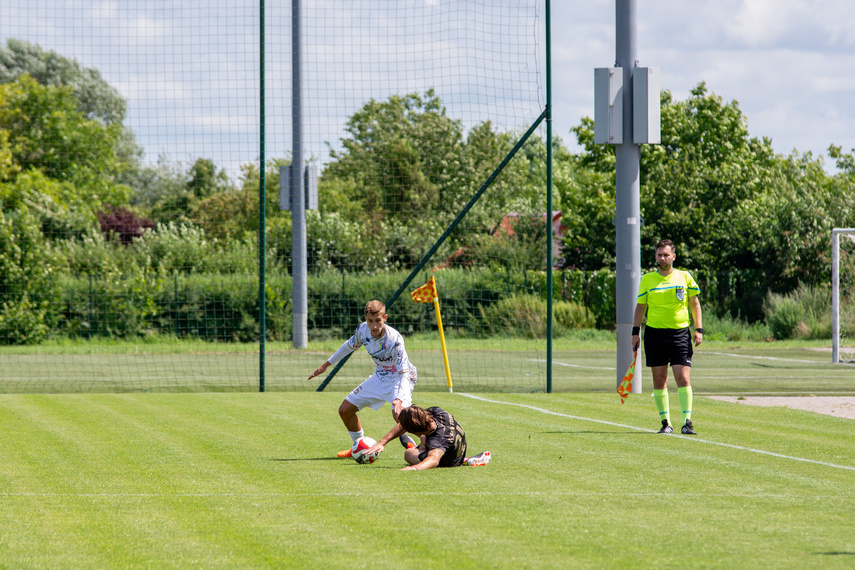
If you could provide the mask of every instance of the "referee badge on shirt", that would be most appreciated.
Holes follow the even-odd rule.
[[[678,301],[683,301],[685,297],[685,289],[682,287],[676,287],[676,297]]]

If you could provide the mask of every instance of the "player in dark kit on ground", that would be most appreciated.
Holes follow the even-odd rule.
[[[438,407],[422,408],[414,405],[400,411],[398,418],[398,429],[392,431],[381,439],[368,453],[376,451],[382,452],[386,444],[395,437],[399,437],[406,450],[405,459],[410,465],[402,470],[420,470],[438,467],[454,467],[463,465],[476,466],[486,465],[491,460],[491,453],[486,451],[469,458],[465,456],[467,446],[465,433],[460,425],[452,415]],[[420,438],[421,443],[417,445],[405,432],[412,433]]]

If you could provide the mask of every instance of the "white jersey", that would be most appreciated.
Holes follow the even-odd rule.
[[[360,346],[364,346],[376,365],[376,374],[382,376],[399,377],[403,380],[411,379],[414,381],[417,376],[415,367],[410,363],[404,344],[403,336],[392,327],[386,325],[384,335],[379,339],[373,338],[367,323],[363,322],[358,326],[354,335],[343,344],[329,360],[332,365],[341,360],[349,352],[356,351]]]

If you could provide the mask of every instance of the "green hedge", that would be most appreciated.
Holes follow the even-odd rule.
[[[25,303],[6,313],[6,334],[0,334],[0,344],[33,343],[48,337],[89,338],[96,337],[125,338],[156,334],[198,338],[223,342],[251,342],[259,339],[258,278],[252,274],[168,274],[152,271],[125,274],[65,276],[55,278],[40,291],[28,291]],[[446,332],[477,337],[502,334],[544,335],[546,280],[545,272],[455,268],[434,271]],[[308,277],[309,339],[346,338],[361,320],[365,303],[372,299],[389,300],[410,273],[402,271],[372,274],[357,274],[328,270]],[[558,337],[581,323],[603,329],[614,328],[615,302],[615,275],[609,270],[589,272],[567,270],[554,273],[553,286],[555,325],[553,332]],[[696,272],[703,292],[704,310],[712,314],[733,314],[760,276]],[[291,277],[277,272],[266,277],[266,327],[268,340],[291,340]],[[405,334],[433,330],[436,326],[432,305],[410,302],[409,293],[426,282],[432,273],[426,271],[417,276],[389,309],[390,323]],[[22,297],[8,280],[0,297],[0,306],[10,307],[8,299]]]

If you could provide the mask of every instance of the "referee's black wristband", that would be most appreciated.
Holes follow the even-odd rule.
[[[695,332],[697,332],[704,333],[703,328],[697,328],[696,327]]]
[[[640,334],[640,327],[634,327],[636,326],[632,327],[632,336],[639,336]]]

